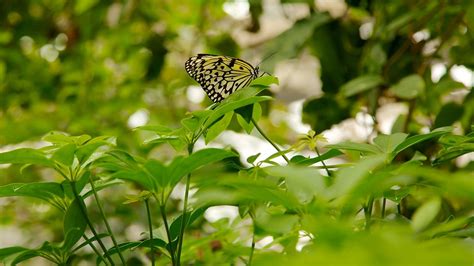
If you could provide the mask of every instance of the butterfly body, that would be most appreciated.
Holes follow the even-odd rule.
[[[207,54],[199,54],[188,59],[185,64],[185,68],[189,75],[199,83],[210,99],[214,102],[220,102],[234,92],[249,85],[251,81],[258,77],[259,68],[255,67],[243,60],[237,58],[226,56]]]

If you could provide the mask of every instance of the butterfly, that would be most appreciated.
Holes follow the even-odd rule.
[[[188,59],[185,63],[185,69],[190,76],[199,83],[211,100],[216,103],[220,102],[234,92],[249,85],[251,81],[258,77],[259,67],[254,67],[246,61],[234,57],[208,54],[199,54]]]

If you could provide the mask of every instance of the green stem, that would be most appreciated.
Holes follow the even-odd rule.
[[[370,196],[367,203],[366,208],[364,210],[366,221],[366,225],[365,229],[368,230],[370,227],[372,211],[374,200],[373,196]]]
[[[97,256],[102,258],[102,262],[103,260],[105,264],[108,265],[107,263],[102,257],[100,253],[97,249],[93,244],[92,242],[88,242],[90,243],[88,244],[96,254]],[[84,233],[83,237],[86,241],[87,243],[89,240],[89,239]]]
[[[115,248],[120,258],[122,264],[125,265],[125,260],[119,248],[115,237],[106,217],[101,204],[91,175],[89,177],[89,182],[91,186],[91,189],[94,195],[94,197],[100,213],[105,225],[108,232],[111,238]]]
[[[164,225],[166,232],[170,249],[171,250],[169,250],[172,263],[172,265],[177,265],[175,259],[175,250],[174,252],[172,241],[168,223],[165,211],[165,205],[160,205],[160,210],[164,224]]]
[[[250,250],[250,253],[248,263],[248,264],[246,265],[251,266],[252,261],[255,248],[255,229],[252,236],[251,252]]]
[[[274,148],[278,151],[288,164],[290,161],[277,145],[268,137],[258,125],[254,119],[252,117],[251,120],[257,130]]]
[[[179,236],[178,241],[177,254],[176,258],[177,262],[176,266],[180,266],[181,260],[180,262],[181,256],[182,246],[186,224],[186,216],[188,200],[190,184],[191,174],[188,174],[186,179],[185,198],[184,196],[183,210],[182,219]],[[188,154],[191,155],[194,147],[194,142],[193,142],[188,145]]]
[[[82,214],[92,233],[95,237],[101,248],[104,253],[105,256],[110,263],[111,265],[115,265],[113,261],[108,254],[105,246],[99,237],[88,216],[87,213],[85,204],[79,194],[76,187],[76,183],[75,181],[71,181],[72,190],[76,200],[78,201],[79,207]],[[101,255],[100,258],[104,261],[105,261],[103,257]]]
[[[328,168],[325,163],[324,160],[321,160],[321,162],[329,177],[330,175],[331,177],[331,174],[329,170],[328,169]],[[319,158],[320,157],[321,157],[320,153],[316,145],[315,146],[315,150]]]
[[[383,220],[385,216],[386,204],[386,198],[383,198],[382,204],[381,217]]]
[[[152,266],[156,265],[155,264],[155,258],[153,242],[153,230],[152,223],[151,214],[149,206],[149,200],[147,199],[146,198],[145,203],[147,214],[149,228],[150,242],[151,256]]]

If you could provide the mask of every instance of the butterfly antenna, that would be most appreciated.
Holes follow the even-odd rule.
[[[276,51],[272,53],[263,58],[257,65],[257,66],[261,66],[259,65],[264,62],[264,61],[268,59],[277,53],[277,51]]]

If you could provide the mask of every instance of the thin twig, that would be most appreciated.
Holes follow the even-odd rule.
[[[149,229],[150,240],[151,258],[152,266],[156,265],[155,264],[155,257],[153,241],[153,228],[152,223],[151,214],[149,206],[149,200],[148,198],[144,201],[145,203],[147,214]]]
[[[109,224],[107,220],[101,204],[99,200],[99,198],[91,175],[89,175],[89,182],[94,195],[94,197],[100,213],[110,236],[114,245],[115,249],[120,257],[121,263],[125,265],[125,260],[118,246],[117,242]]]
[[[259,133],[275,148],[281,155],[285,160],[288,163],[290,163],[290,161],[278,146],[268,137],[258,125],[256,121],[252,118],[251,119],[251,120],[253,124]]]

